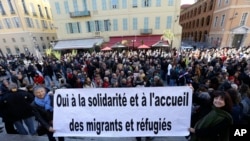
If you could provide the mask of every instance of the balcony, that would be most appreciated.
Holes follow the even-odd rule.
[[[140,29],[140,34],[152,34],[152,29]]]
[[[86,10],[84,11],[70,12],[70,17],[73,18],[82,17],[86,17],[90,16],[90,11]]]

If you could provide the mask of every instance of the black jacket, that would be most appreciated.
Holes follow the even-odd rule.
[[[33,100],[34,96],[29,93],[25,91],[21,90],[17,90],[16,92],[8,92],[4,94],[0,100],[0,112],[2,117],[4,121],[8,121],[13,122],[23,119],[33,116],[32,109],[32,108],[30,105],[30,104]]]

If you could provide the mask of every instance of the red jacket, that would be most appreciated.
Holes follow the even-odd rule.
[[[44,84],[44,80],[43,76],[37,75],[34,77],[34,83],[37,84]]]

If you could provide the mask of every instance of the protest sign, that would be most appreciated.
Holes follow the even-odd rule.
[[[55,91],[54,100],[54,115],[53,124],[56,131],[53,136],[68,136],[109,137],[124,137],[147,136],[185,136],[189,134],[188,129],[190,125],[192,98],[192,91],[190,87],[184,86],[182,87],[165,87],[131,88],[100,88],[90,89],[92,88],[84,89],[59,89]]]

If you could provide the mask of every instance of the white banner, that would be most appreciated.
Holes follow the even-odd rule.
[[[97,137],[95,136],[104,137],[114,137],[157,136],[185,136],[189,134],[188,128],[190,127],[191,110],[192,100],[192,91],[190,87],[185,86],[183,87],[159,87],[137,88],[98,88],[90,89],[92,88],[84,89],[57,89],[54,96],[54,117],[53,124],[56,131],[54,136],[78,136]]]

